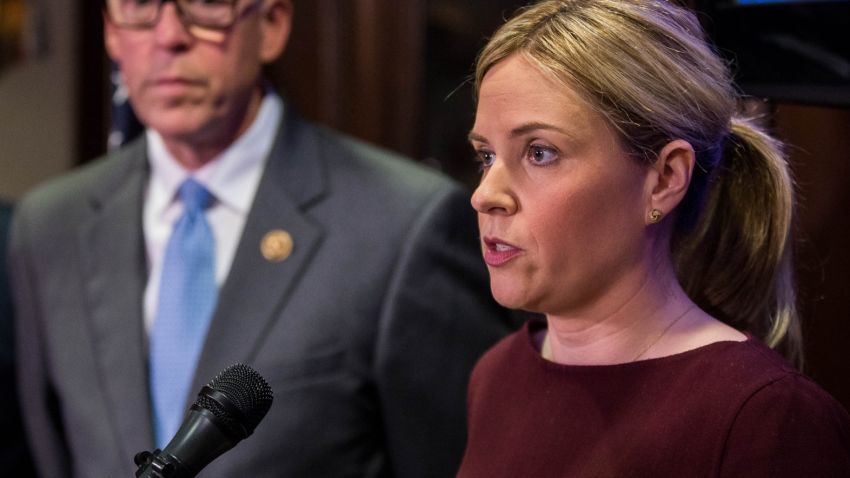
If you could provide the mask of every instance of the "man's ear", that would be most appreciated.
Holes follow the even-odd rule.
[[[684,140],[678,139],[670,142],[661,149],[655,162],[650,166],[651,170],[647,181],[648,203],[646,207],[645,216],[647,223],[657,222],[661,217],[670,215],[682,200],[687,192],[696,162],[694,149],[690,143]]]
[[[261,45],[260,58],[264,64],[272,62],[278,58],[283,52],[288,42],[292,26],[292,20],[294,13],[294,6],[291,0],[266,0],[263,8],[261,20],[263,36]]]

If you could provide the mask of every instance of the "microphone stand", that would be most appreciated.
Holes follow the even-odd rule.
[[[155,449],[153,452],[143,451],[136,454],[134,458],[134,462],[138,467],[134,477],[139,478],[143,476],[146,478],[177,478],[177,467],[171,462],[164,460],[160,449]]]

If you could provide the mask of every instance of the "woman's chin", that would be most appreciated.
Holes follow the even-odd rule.
[[[508,287],[500,286],[495,283],[491,283],[491,292],[497,303],[504,307],[511,309],[515,309],[528,310],[531,305],[525,292],[516,289],[516,287]]]

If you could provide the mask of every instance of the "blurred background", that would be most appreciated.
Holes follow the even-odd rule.
[[[850,1],[692,1],[684,2],[698,10],[701,20],[733,67],[743,91],[751,96],[750,107],[764,114],[764,122],[789,145],[800,200],[797,218],[797,278],[807,346],[806,372],[850,409],[850,248],[850,66]],[[523,2],[507,0],[295,0],[296,16],[293,36],[284,58],[269,68],[268,74],[302,116],[423,161],[474,188],[478,174],[465,138],[473,120],[474,107],[470,77],[475,56],[491,32]],[[105,153],[113,119],[112,99],[121,100],[121,92],[113,92],[111,67],[103,51],[100,3],[70,0],[35,0],[0,0],[0,198],[13,201],[34,185]]]

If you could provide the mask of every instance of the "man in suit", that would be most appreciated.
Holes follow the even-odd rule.
[[[165,444],[180,420],[167,422],[169,400],[185,412],[200,387],[226,366],[239,361],[252,365],[275,390],[274,404],[253,435],[207,467],[201,477],[453,477],[465,444],[465,382],[476,358],[507,330],[506,316],[490,299],[466,192],[448,179],[406,160],[301,121],[261,79],[261,65],[278,57],[287,42],[293,10],[290,0],[178,1],[133,2],[106,0],[105,34],[108,53],[121,66],[132,104],[147,130],[140,139],[107,157],[33,191],[22,201],[14,222],[11,254],[20,320],[17,337],[25,424],[41,476],[108,477],[132,476],[134,453]],[[174,344],[174,334],[159,335],[172,320],[194,320],[212,303],[197,355],[187,360],[174,359],[194,344],[195,336]],[[188,273],[182,257],[172,255],[172,241],[181,241],[186,227],[200,240],[182,254],[215,259]],[[202,305],[174,319],[170,306],[188,296]],[[160,380],[191,361],[188,385]],[[179,269],[192,281],[182,283],[167,271]]]

